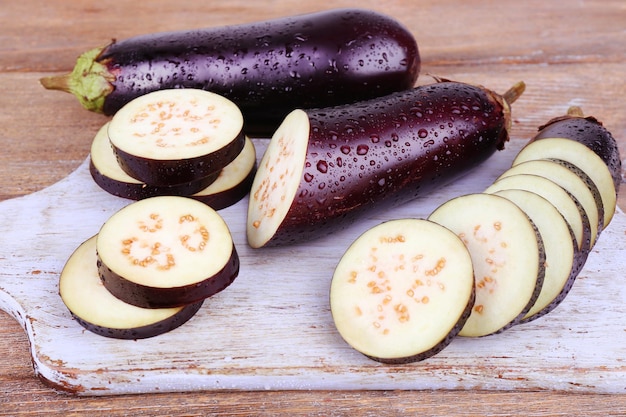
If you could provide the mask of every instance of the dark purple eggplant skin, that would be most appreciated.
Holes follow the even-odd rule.
[[[114,339],[135,340],[151,338],[166,333],[179,327],[188,321],[199,311],[205,301],[202,300],[195,303],[184,306],[179,312],[172,316],[159,322],[148,325],[135,328],[124,329],[116,328],[111,328],[104,326],[94,324],[72,313],[72,317],[82,326],[86,329],[98,335]]]
[[[509,102],[499,95],[479,86],[449,81],[442,81],[355,104],[330,108],[306,110],[311,127],[304,171],[298,190],[285,219],[266,246],[287,245],[319,237],[346,227],[365,212],[374,208],[378,210],[402,204],[450,182],[476,167],[503,147],[509,138],[510,112]]]
[[[245,136],[242,130],[232,141],[209,155],[202,155],[194,158],[184,159],[158,160],[130,154],[112,145],[119,165],[128,175],[150,185],[159,187],[178,186],[182,184],[199,181],[214,176],[237,157],[245,145]]]
[[[257,168],[255,164],[246,177],[232,188],[213,194],[203,194],[202,192],[194,194],[189,197],[205,204],[217,211],[227,208],[239,202],[249,194]]]
[[[582,115],[582,109],[575,107],[568,109],[568,114],[553,119],[538,128],[538,132],[532,140],[538,140],[544,138],[568,138],[585,145],[592,150],[607,164],[612,176],[616,191],[618,191],[622,180],[622,164],[618,146],[616,141],[609,130],[604,127],[602,122],[592,116],[586,117]]]
[[[95,183],[106,192],[115,196],[132,200],[140,200],[157,196],[173,195],[190,196],[206,188],[214,182],[220,175],[219,171],[195,181],[191,181],[186,183],[160,187],[143,183],[127,183],[109,177],[100,171],[93,161],[89,162],[89,171]]]
[[[234,244],[231,255],[223,267],[216,275],[198,283],[183,286],[163,288],[159,287],[150,287],[133,282],[119,275],[103,262],[98,255],[97,262],[98,272],[102,283],[114,296],[127,303],[142,308],[164,308],[177,307],[196,303],[210,297],[227,288],[238,276],[240,268],[240,260]]]
[[[368,99],[413,87],[420,71],[420,58],[417,43],[412,34],[395,19],[371,10],[346,8],[281,18],[260,22],[195,30],[150,34],[113,42],[102,49],[96,60],[106,68],[112,89],[105,97],[102,107],[96,110],[110,116],[132,99],[155,90],[173,88],[195,88],[208,90],[229,98],[241,108],[246,124],[246,134],[254,136],[271,134],[289,111],[298,108],[324,107]]]

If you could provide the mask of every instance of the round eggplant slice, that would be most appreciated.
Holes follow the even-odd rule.
[[[191,195],[191,197],[208,205],[216,210],[220,210],[235,204],[244,198],[250,191],[256,171],[256,151],[253,142],[247,137],[245,147],[235,160],[228,165],[221,171],[217,180],[201,191]]]
[[[485,190],[485,193],[496,193],[503,190],[521,190],[531,192],[542,197],[552,204],[566,220],[573,233],[575,243],[574,266],[573,275],[577,276],[585,265],[588,256],[590,252],[591,238],[591,227],[587,216],[582,206],[574,196],[569,193],[563,188],[547,178],[536,175],[524,174],[518,174],[504,177],[498,180]]]
[[[179,184],[200,179],[219,171],[235,159],[244,147],[243,119],[240,110],[230,100],[211,92],[193,89],[173,89],[156,91],[137,98],[127,104],[114,115],[109,124],[107,133],[115,154],[122,169],[131,176],[148,184],[161,186]]]
[[[603,221],[602,208],[598,206],[596,199],[590,188],[590,184],[583,178],[562,164],[548,160],[530,160],[513,166],[506,170],[499,178],[520,174],[532,174],[542,176],[556,183],[565,189],[577,199],[583,207],[591,226],[591,248],[595,244],[603,225]]]
[[[220,172],[214,173],[200,179],[181,184],[166,186],[156,186],[146,184],[128,175],[120,166],[109,141],[107,133],[108,122],[97,133],[92,143],[90,155],[90,163],[89,167],[90,173],[96,184],[109,193],[116,196],[133,200],[139,200],[156,196],[171,195],[187,196],[207,188],[220,176]]]
[[[537,194],[528,191],[512,189],[499,191],[494,194],[504,197],[517,205],[526,213],[536,226],[541,236],[545,251],[545,274],[540,294],[532,307],[521,322],[531,321],[548,313],[558,306],[564,299],[573,285],[578,273],[575,263],[576,244],[571,229],[562,215],[550,202]]]
[[[598,227],[598,235],[604,228],[604,206],[602,196],[599,189],[590,177],[582,170],[577,166],[565,160],[552,158],[544,160],[558,164],[570,170],[583,181],[591,193],[598,211],[599,224]]]
[[[161,196],[135,202],[123,208],[109,218],[101,228],[97,238],[98,271],[105,287],[114,295],[127,303],[146,308],[163,308],[189,304],[209,297],[223,290],[233,282],[239,271],[239,259],[228,226],[217,212],[208,206],[190,198],[174,196]]]
[[[601,195],[604,211],[604,227],[608,226],[615,212],[616,207],[617,193],[614,183],[612,174],[607,165],[592,149],[579,142],[565,138],[542,138],[544,139],[534,141],[525,146],[516,157],[513,163],[515,165],[530,160],[551,159],[567,161],[582,170],[585,174],[589,176],[598,189]]]
[[[579,201],[570,193],[553,181],[541,176],[532,174],[519,174],[501,177],[486,189],[484,193],[494,193],[501,190],[518,189],[535,193],[546,199],[555,206],[567,221],[574,234],[578,251],[586,255],[589,251],[591,235],[591,227],[587,215]]]
[[[125,303],[111,294],[103,285],[100,279],[96,265],[96,235],[83,243],[75,250],[66,263],[61,273],[59,283],[59,292],[63,302],[77,322],[88,330],[102,336],[120,339],[140,339],[153,337],[170,331],[180,326],[193,317],[202,305],[203,301],[179,307],[156,309],[145,309]]]
[[[339,333],[350,346],[372,359],[385,363],[407,363],[425,359],[444,349],[458,333],[470,314],[474,299],[474,277],[471,257],[463,242],[451,231],[437,224],[421,219],[400,219],[386,222],[372,228],[356,239],[343,255],[334,272],[330,290],[330,303],[332,316]]]
[[[475,337],[485,336],[503,331],[520,322],[535,303],[541,290],[545,272],[545,253],[540,235],[536,227],[526,214],[517,205],[503,197],[491,194],[468,194],[448,201],[434,210],[428,219],[448,228],[458,235],[468,248],[474,267],[476,294],[476,300],[470,316],[459,334],[460,336]]]

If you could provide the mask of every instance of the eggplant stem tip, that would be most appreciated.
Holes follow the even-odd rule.
[[[519,81],[503,94],[502,96],[507,103],[512,104],[522,95],[525,90],[526,86],[523,81]]]

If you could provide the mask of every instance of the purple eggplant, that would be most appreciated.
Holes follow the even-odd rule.
[[[80,56],[72,73],[67,75],[47,77],[40,80],[45,88],[72,92],[87,109],[112,115],[132,99],[155,90],[177,88],[205,89],[227,97],[240,107],[244,115],[247,135],[271,134],[286,115],[293,109],[331,106],[368,99],[413,87],[420,71],[420,59],[417,44],[412,34],[396,20],[373,11],[358,9],[336,9],[255,23],[196,30],[159,33],[134,37],[91,50]]]
[[[502,96],[481,87],[457,82],[439,80],[435,83],[354,104],[321,109],[295,110],[287,116],[273,136],[261,161],[251,191],[247,223],[248,243],[253,247],[290,244],[320,236],[342,228],[366,210],[404,203],[448,182],[480,164],[505,145],[511,123],[510,104],[523,92],[524,84],[518,83]]]

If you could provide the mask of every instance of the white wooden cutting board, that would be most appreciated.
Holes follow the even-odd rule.
[[[29,340],[35,372],[46,383],[58,389],[84,395],[204,390],[420,389],[550,390],[626,394],[626,216],[621,210],[603,233],[566,301],[548,316],[498,335],[477,339],[458,338],[432,359],[395,367],[374,362],[349,348],[335,331],[328,305],[329,283],[336,263],[349,244],[366,229],[388,218],[425,217],[438,205],[456,195],[481,191],[506,169],[522,144],[514,141],[470,175],[420,199],[393,210],[366,217],[351,228],[316,241],[286,248],[253,250],[246,246],[244,225],[247,199],[221,212],[230,227],[242,260],[240,276],[228,289],[207,301],[195,317],[178,329],[158,337],[137,341],[108,339],[86,331],[72,319],[58,295],[58,276],[67,258],[80,243],[96,233],[107,218],[130,201],[114,197],[99,189],[88,174],[88,159],[66,179],[38,193],[0,203],[0,307],[23,324]],[[255,141],[259,156],[264,148],[264,140]]]

